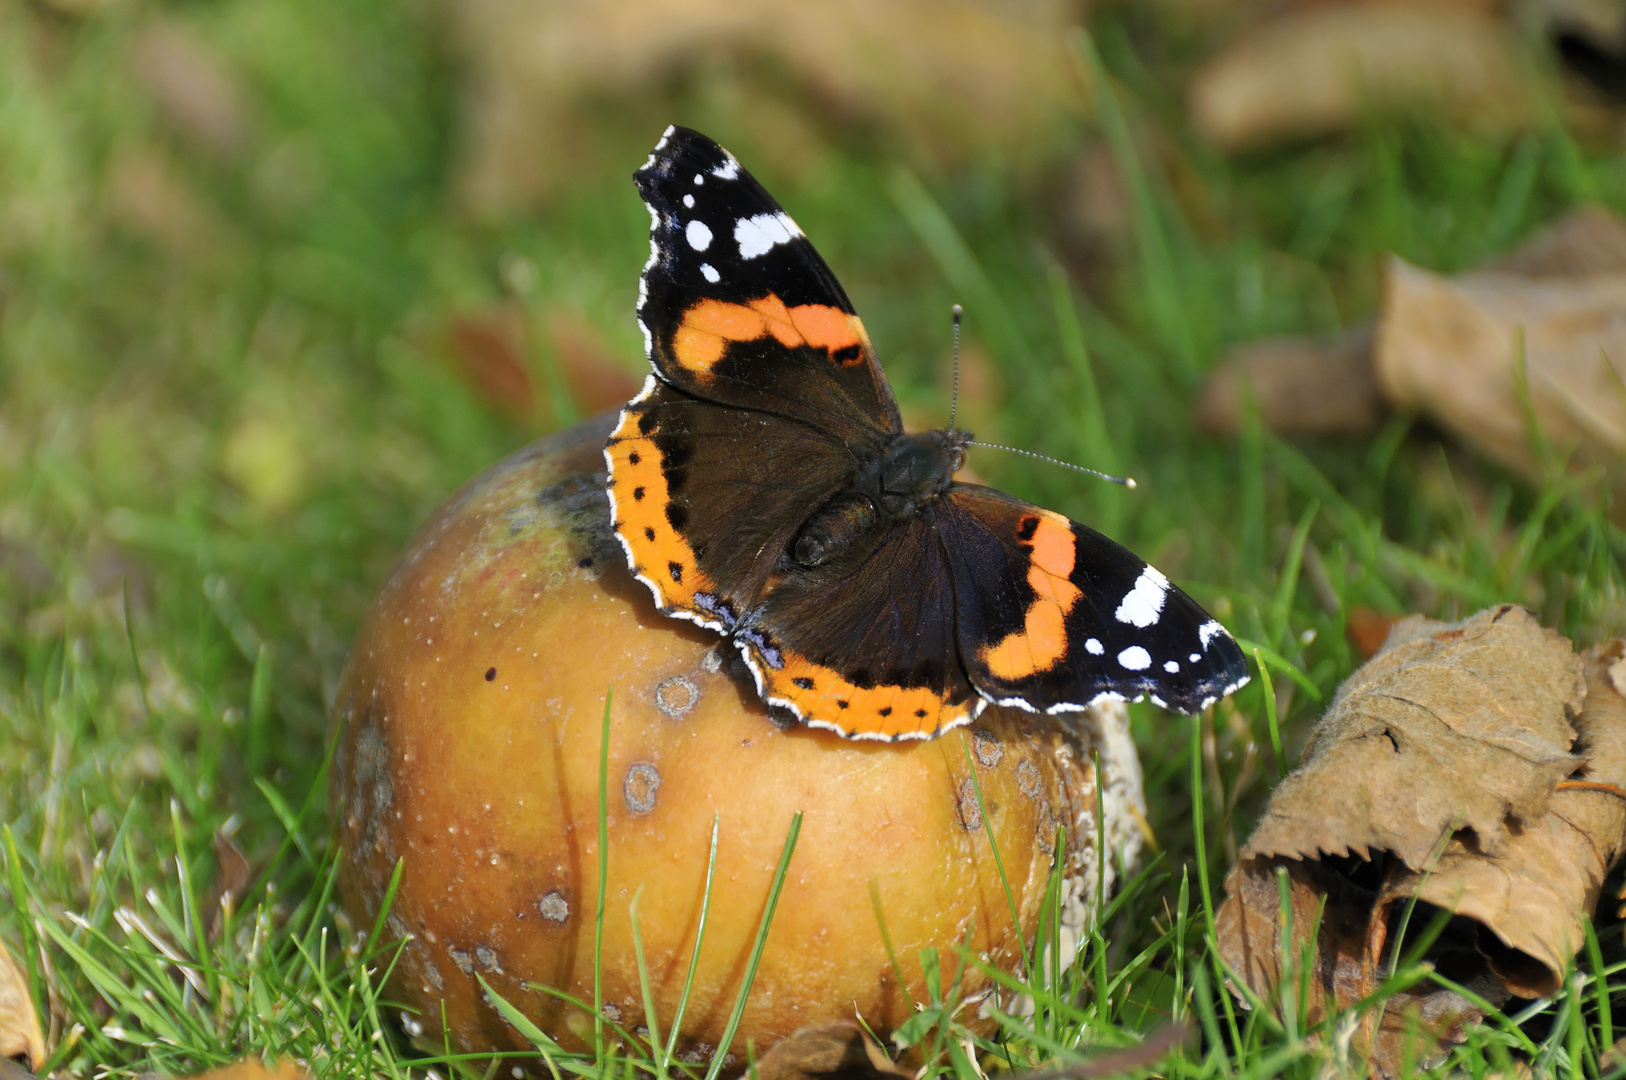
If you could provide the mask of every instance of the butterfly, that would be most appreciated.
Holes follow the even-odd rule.
[[[926,739],[973,721],[990,703],[1050,714],[1082,710],[1103,699],[1141,699],[1184,713],[1198,712],[1248,681],[1241,649],[1222,626],[1164,576],[1125,548],[1077,522],[990,488],[954,481],[973,436],[954,429],[905,434],[897,404],[862,323],[834,275],[795,223],[730,153],[696,130],[670,126],[634,179],[651,216],[650,255],[640,280],[637,315],[653,372],[622,412],[604,450],[613,526],[633,573],[649,588],[660,611],[722,634],[741,655],[763,700],[811,726],[859,739]]]

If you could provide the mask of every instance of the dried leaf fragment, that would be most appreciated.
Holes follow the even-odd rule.
[[[1626,847],[1626,803],[1615,790],[1626,778],[1626,705],[1612,674],[1626,657],[1626,645],[1617,640],[1577,658],[1566,641],[1519,608],[1504,604],[1451,626],[1413,616],[1396,624],[1379,654],[1347,681],[1313,734],[1298,771],[1283,782],[1229,877],[1218,923],[1221,952],[1253,991],[1269,1001],[1284,990],[1283,957],[1310,957],[1304,979],[1312,1022],[1365,998],[1386,978],[1404,913],[1412,908],[1408,935],[1434,923],[1439,932],[1425,957],[1441,974],[1497,1007],[1511,996],[1536,997],[1556,991],[1597,901],[1604,877]],[[1381,1013],[1366,1014],[1355,1045],[1386,1076],[1433,1046],[1458,1042],[1483,1016],[1479,1001],[1426,981],[1388,1001]],[[1290,910],[1280,911],[1284,884]]]
[[[4,943],[0,939],[0,1058],[28,1057],[31,1067],[38,1067],[45,1059],[44,1037],[25,974]]]
[[[844,1080],[873,1080],[911,1075],[893,1063],[883,1050],[855,1020],[844,1020],[832,1024],[803,1027],[774,1045],[756,1065],[757,1080],[818,1080],[822,1078],[840,1078]]]

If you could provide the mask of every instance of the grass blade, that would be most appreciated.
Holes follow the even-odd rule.
[[[715,1080],[722,1069],[748,1000],[772,920],[802,826],[803,814],[799,811],[794,815],[772,882],[738,994],[705,1076],[705,1080]]]

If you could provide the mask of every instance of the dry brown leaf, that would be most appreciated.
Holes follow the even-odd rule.
[[[1577,658],[1564,638],[1542,627],[1524,610],[1507,604],[1451,626],[1413,616],[1396,624],[1381,652],[1346,682],[1311,738],[1298,770],[1283,782],[1229,877],[1218,924],[1221,951],[1254,992],[1270,1000],[1282,980],[1282,957],[1310,948],[1309,1002],[1312,1022],[1363,998],[1382,981],[1402,915],[1416,902],[1410,925],[1416,932],[1439,913],[1443,929],[1425,956],[1440,972],[1496,1006],[1512,995],[1534,997],[1556,991],[1596,903],[1604,876],[1626,847],[1626,803],[1618,791],[1626,776],[1626,706],[1612,673],[1626,674],[1626,646],[1617,640]],[[1386,1075],[1433,1046],[1458,1042],[1483,1015],[1473,1000],[1425,981],[1363,1018],[1356,1045]],[[1293,939],[1284,943],[1278,875],[1286,875]]]
[[[1621,364],[1626,362],[1626,271],[1585,276],[1538,277],[1489,271],[1447,279],[1392,257],[1387,268],[1374,360],[1378,381],[1386,397],[1398,407],[1423,410],[1449,430],[1490,457],[1531,478],[1542,479],[1543,468],[1532,447],[1530,424],[1532,417],[1552,449],[1575,470],[1617,462],[1626,451],[1626,391]]]
[[[0,1058],[27,1057],[31,1066],[37,1068],[45,1059],[44,1037],[25,974],[4,943],[0,940]]]
[[[1513,250],[1466,277],[1438,286],[1441,279],[1407,267],[1397,295],[1403,303],[1385,311],[1382,323],[1388,362],[1400,370],[1387,382],[1380,368],[1386,354],[1374,357],[1375,333],[1370,322],[1331,337],[1266,339],[1237,346],[1209,375],[1198,406],[1199,421],[1211,432],[1230,435],[1240,429],[1244,386],[1252,387],[1265,427],[1289,435],[1352,433],[1369,429],[1383,418],[1385,395],[1402,407],[1429,410],[1473,444],[1492,431],[1498,447],[1519,460],[1492,454],[1532,475],[1537,472],[1525,433],[1525,417],[1512,378],[1512,321],[1518,314],[1482,302],[1470,320],[1459,317],[1463,287],[1474,297],[1482,275],[1497,275],[1491,281],[1547,282],[1546,295],[1569,295],[1578,281],[1626,276],[1626,221],[1600,206],[1583,206],[1551,223]],[[1595,349],[1588,359],[1577,345],[1558,356],[1562,364],[1579,357],[1581,368],[1604,376],[1618,402],[1626,402],[1626,391]],[[1500,348],[1489,350],[1499,368],[1487,373],[1485,352],[1460,352],[1470,331],[1499,337]],[[1616,333],[1605,319],[1589,327],[1584,320],[1555,326],[1555,335],[1584,341],[1586,334]],[[1570,377],[1561,367],[1543,398],[1566,403],[1577,395],[1562,381]],[[1544,432],[1553,435],[1571,430],[1568,416],[1543,416]],[[1414,285],[1420,279],[1453,302],[1442,305]],[[1488,330],[1473,321],[1482,315],[1498,321]],[[1578,468],[1599,457],[1594,453],[1573,463]],[[1570,448],[1562,437],[1554,438],[1560,452]],[[1444,419],[1445,412],[1458,417],[1456,424]],[[1443,355],[1454,367],[1438,363]],[[1548,379],[1544,365],[1537,377]]]
[[[821,1078],[841,1078],[845,1080],[875,1080],[879,1078],[903,1077],[911,1075],[894,1064],[882,1049],[855,1020],[844,1020],[832,1024],[803,1027],[777,1043],[756,1063],[757,1080],[817,1080]]]
[[[468,142],[460,172],[461,199],[474,212],[495,215],[543,198],[601,151],[602,132],[583,102],[624,99],[651,123],[650,143],[671,108],[660,92],[687,75],[727,100],[734,123],[755,133],[769,157],[776,141],[797,161],[816,135],[803,106],[810,101],[826,116],[883,127],[906,156],[947,154],[963,157],[993,149],[1006,161],[1030,160],[1051,143],[1055,121],[1080,107],[1083,94],[1064,35],[1077,15],[1064,0],[896,0],[885,5],[853,0],[808,4],[792,0],[639,0],[613,4],[551,3],[546,0],[469,0],[442,4],[465,62],[464,105]]]
[[[1240,428],[1246,393],[1251,392],[1259,408],[1261,421],[1268,430],[1286,434],[1360,433],[1372,430],[1382,421],[1385,411],[1371,367],[1372,326],[1369,322],[1332,338],[1288,337],[1252,341],[1231,351],[1209,376],[1198,406],[1198,420],[1206,430],[1218,434],[1235,434]]]
[[[1375,106],[1393,108],[1427,108],[1478,128],[1499,131],[1522,129],[1535,118],[1532,102],[1538,101],[1508,25],[1491,14],[1453,5],[1371,4],[1331,4],[1294,10],[1245,35],[1210,61],[1193,77],[1187,101],[1196,128],[1219,146],[1234,151],[1350,129]]]
[[[1298,769],[1281,783],[1243,856],[1371,855],[1373,851],[1390,851],[1415,870],[1426,866],[1439,843],[1454,829],[1473,829],[1484,852],[1502,853],[1511,829],[1540,819],[1555,785],[1580,763],[1569,751],[1575,735],[1567,715],[1578,709],[1585,691],[1579,661],[1562,635],[1541,627],[1526,609],[1504,604],[1449,627],[1414,615],[1395,624],[1382,650],[1343,684],[1309,740]]]

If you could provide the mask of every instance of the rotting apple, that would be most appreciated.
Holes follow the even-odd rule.
[[[593,1001],[600,753],[608,760],[608,868],[602,951],[602,1010],[611,1034],[643,1035],[644,1009],[634,945],[632,903],[661,1031],[672,1021],[695,945],[709,863],[715,881],[679,1045],[689,1061],[714,1054],[741,981],[794,813],[806,815],[731,1053],[742,1063],[747,1039],[760,1051],[800,1027],[857,1015],[881,1033],[897,1027],[925,997],[920,951],[935,948],[951,973],[961,945],[1002,970],[1020,966],[1020,941],[1032,942],[1060,826],[1066,826],[1062,951],[1069,954],[1095,903],[1098,835],[1107,843],[1106,875],[1138,856],[1144,807],[1139,766],[1121,703],[1060,720],[991,706],[973,727],[922,743],[855,742],[772,718],[717,635],[658,614],[610,531],[601,450],[613,417],[603,416],[521,450],[471,481],[435,515],[400,557],[357,638],[336,698],[333,721],[342,728],[331,793],[343,850],[343,897],[358,926],[372,925],[398,859],[405,867],[386,927],[408,941],[393,976],[392,994],[469,1051],[526,1046],[483,994],[477,975],[567,1048],[592,1045],[592,1017],[535,986]],[[990,991],[991,980],[969,965],[960,990],[968,999]],[[607,749],[601,746],[606,696],[611,698]],[[902,971],[890,961],[882,921]]]

